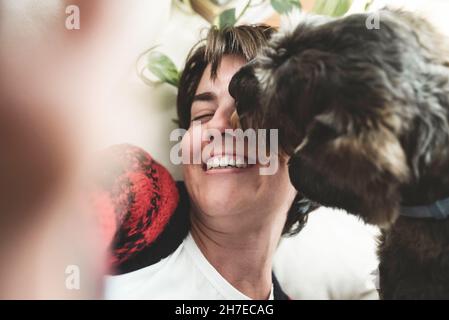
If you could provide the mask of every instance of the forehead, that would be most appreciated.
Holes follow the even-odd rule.
[[[211,64],[208,65],[205,70],[198,85],[197,92],[198,93],[209,91],[226,90],[233,76],[247,61],[243,57],[235,55],[225,55],[222,59],[220,64],[217,70],[217,77],[214,79],[211,78]]]

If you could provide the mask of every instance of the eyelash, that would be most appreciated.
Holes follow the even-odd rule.
[[[196,117],[191,120],[191,122],[197,121],[209,116],[213,116],[213,114],[211,113],[207,114],[204,114]]]

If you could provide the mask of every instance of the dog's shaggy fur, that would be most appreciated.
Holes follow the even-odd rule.
[[[379,247],[381,297],[385,299],[449,299],[449,220],[417,219],[400,216],[400,206],[428,205],[449,196],[449,55],[448,40],[441,35],[424,19],[404,11],[383,9],[379,11],[380,29],[369,30],[366,26],[367,14],[358,14],[338,19],[322,18],[302,22],[294,30],[277,34],[262,55],[244,67],[234,76],[229,89],[237,104],[237,109],[243,128],[279,128],[281,146],[290,156],[290,178],[295,187],[308,198],[326,206],[342,208],[361,217],[364,221],[382,226],[383,232]]]

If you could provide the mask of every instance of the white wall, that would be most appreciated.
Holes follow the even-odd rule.
[[[134,58],[128,62],[130,66],[123,78],[118,81],[110,99],[108,111],[105,115],[107,124],[109,128],[101,138],[100,145],[107,145],[116,143],[127,142],[143,147],[157,160],[167,167],[177,180],[182,178],[180,168],[173,165],[169,159],[170,144],[169,139],[169,133],[177,126],[171,121],[176,118],[176,89],[166,84],[153,88],[145,84],[136,74],[134,63]],[[180,10],[175,6],[164,6],[157,16],[161,21],[156,24],[149,19],[140,25],[132,25],[136,29],[156,29],[154,40],[141,39],[139,51],[135,51],[135,57],[145,50],[155,45],[159,45],[158,50],[166,54],[174,61],[178,68],[182,69],[186,57],[189,50],[200,38],[200,32],[210,25],[197,15],[191,15]]]

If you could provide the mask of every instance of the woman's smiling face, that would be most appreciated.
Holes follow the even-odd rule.
[[[253,154],[255,146],[249,146],[246,139],[244,151],[239,151],[236,147],[237,141],[233,135],[225,133],[226,129],[232,129],[231,116],[235,110],[235,102],[229,93],[228,86],[232,77],[246,62],[242,57],[231,55],[225,55],[222,59],[215,78],[211,78],[211,65],[206,68],[199,83],[191,109],[191,124],[188,131],[182,141],[183,149],[189,146],[192,157],[201,157],[199,153],[204,152],[205,148],[211,151],[202,160],[201,164],[183,164],[184,179],[194,208],[204,214],[211,216],[224,216],[252,212],[257,213],[285,211],[290,207],[296,193],[289,179],[286,161],[280,161],[276,172],[272,175],[261,175],[259,171],[260,164],[247,165],[254,159],[249,159],[249,154]],[[201,148],[193,147],[193,121],[200,124],[202,135]],[[212,138],[205,133],[209,130],[214,130],[222,139]],[[219,169],[218,165],[228,167]],[[232,147],[228,148],[230,141]]]

